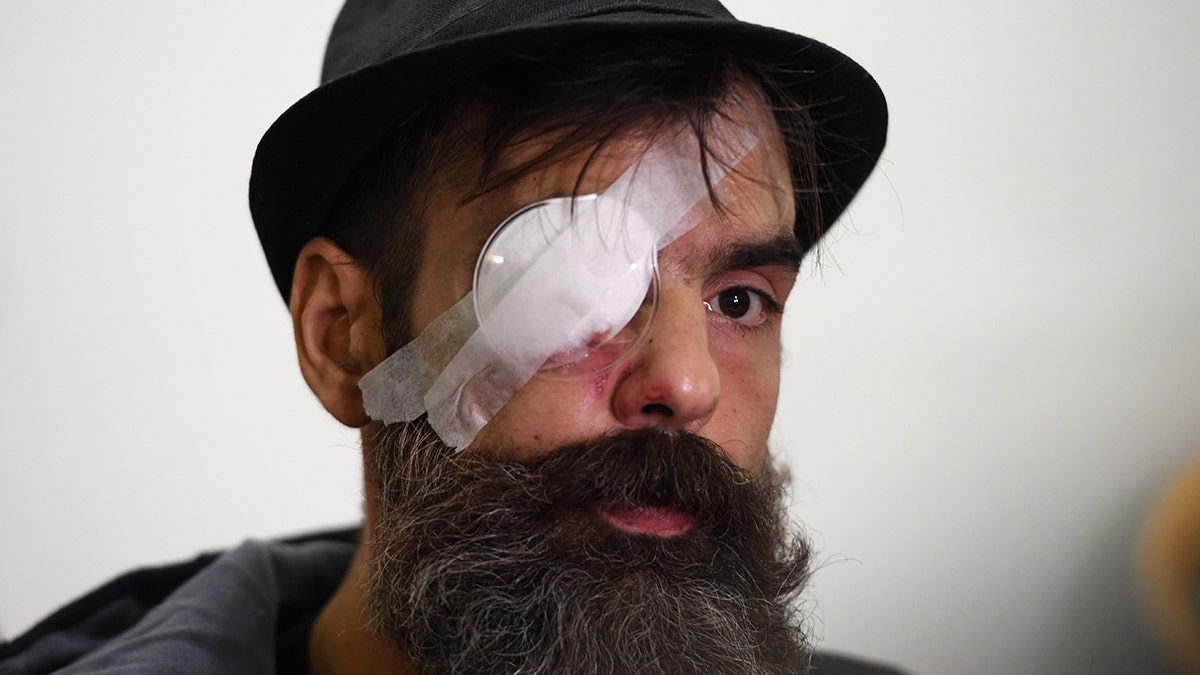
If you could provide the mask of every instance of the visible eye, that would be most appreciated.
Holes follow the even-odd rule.
[[[777,310],[774,301],[761,292],[747,287],[731,287],[722,290],[704,301],[706,307],[711,311],[716,312],[738,323],[748,326],[757,326],[765,322],[768,318],[767,314]]]

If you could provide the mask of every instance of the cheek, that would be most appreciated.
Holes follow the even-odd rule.
[[[518,390],[499,412],[485,425],[471,447],[485,448],[507,459],[523,461],[534,459],[558,447],[571,443],[586,440],[607,432],[611,428],[602,422],[607,419],[601,414],[606,405],[607,390],[606,383],[610,375],[610,370],[589,378],[567,379],[555,379],[536,376]]]
[[[411,296],[410,307],[412,325],[418,334],[430,323],[444,313],[460,300],[470,289],[471,278],[456,266],[453,258],[427,254],[422,260],[422,264],[414,285],[415,291]]]
[[[720,342],[714,346],[714,357],[718,360],[721,379],[721,398],[716,416],[710,424],[712,430],[705,433],[715,440],[736,439],[736,442],[723,442],[735,463],[744,468],[755,469],[760,466],[766,453],[766,445],[776,412],[780,379],[781,353],[777,334],[763,336],[751,346],[736,340],[732,343]]]
[[[478,204],[467,207],[442,204],[430,207],[427,217],[429,223],[438,223],[436,227],[427,227],[422,244],[420,268],[415,282],[411,308],[413,325],[418,331],[458,302],[471,290],[474,272],[474,258],[490,230],[479,225],[492,221],[497,217]]]

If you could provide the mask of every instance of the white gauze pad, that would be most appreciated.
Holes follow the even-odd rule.
[[[428,411],[431,426],[446,444],[459,450],[469,445],[479,431],[552,356],[585,345],[593,336],[612,334],[628,323],[640,308],[654,276],[656,253],[713,213],[694,135],[682,130],[651,148],[609,188],[595,195],[558,198],[536,203],[508,217],[484,248],[474,290],[427,326],[417,338],[384,360],[360,380],[365,410],[371,418],[386,423],[411,421]],[[709,161],[709,179],[718,198],[726,191],[725,174],[754,148],[759,139],[741,127],[721,125],[726,135],[710,134],[710,142],[724,140],[729,147],[718,146],[717,154],[724,162]]]

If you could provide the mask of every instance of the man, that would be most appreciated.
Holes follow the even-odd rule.
[[[809,551],[787,524],[782,477],[765,448],[778,395],[781,317],[802,257],[831,225],[871,171],[883,146],[887,112],[875,82],[847,57],[806,38],[735,21],[719,4],[705,0],[530,2],[349,2],[333,28],[322,86],[284,113],[260,143],[251,180],[251,207],[268,262],[292,313],[301,372],[330,415],[362,431],[366,512],[362,530],[275,544],[249,544],[223,556],[127,576],[58,613],[10,646],[0,672],[64,672],[559,673],[687,673],[884,672],[873,666],[814,654],[796,597],[807,578]]]

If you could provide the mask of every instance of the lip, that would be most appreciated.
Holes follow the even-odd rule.
[[[669,537],[681,535],[689,531],[694,523],[693,517],[687,513],[675,508],[660,506],[609,504],[595,508],[598,515],[617,530],[630,534]]]

